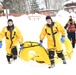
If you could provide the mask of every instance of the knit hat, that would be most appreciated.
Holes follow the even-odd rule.
[[[53,22],[52,18],[50,16],[46,16],[46,20],[49,19]]]
[[[8,19],[8,22],[13,22],[13,20],[12,19]]]
[[[52,19],[51,18],[50,16],[46,16],[46,20],[48,19]]]

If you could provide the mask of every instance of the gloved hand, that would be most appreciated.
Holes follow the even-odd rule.
[[[21,46],[20,44],[20,50],[24,49],[23,48],[22,44]]]
[[[62,43],[65,42],[65,36],[63,36],[62,35],[61,40]]]
[[[42,46],[43,41],[41,39],[39,44],[41,45],[39,46]]]
[[[0,40],[0,48],[2,48],[2,42]]]

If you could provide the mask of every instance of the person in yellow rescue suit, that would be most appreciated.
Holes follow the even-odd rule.
[[[49,68],[53,68],[55,65],[54,57],[55,53],[56,52],[59,58],[61,58],[63,60],[63,64],[66,64],[66,60],[63,54],[62,46],[62,42],[65,42],[65,30],[63,26],[59,23],[57,22],[53,22],[52,18],[50,16],[46,16],[46,20],[47,24],[45,24],[41,32],[40,37],[40,45],[42,46],[43,41],[45,36],[47,37],[48,45],[49,59],[50,57],[51,66],[49,66]]]
[[[14,60],[17,59],[17,53],[18,55],[17,46],[18,41],[20,44],[20,49],[22,49],[23,37],[21,34],[20,30],[15,26],[14,27],[13,20],[12,19],[8,19],[8,26],[3,27],[3,28],[0,35],[0,48],[2,48],[2,40],[5,36],[6,45],[6,49],[7,55],[6,55],[8,63],[10,64],[11,63],[10,59],[13,58]]]

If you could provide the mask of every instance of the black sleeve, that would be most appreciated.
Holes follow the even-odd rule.
[[[67,23],[64,27],[66,29],[68,25]]]
[[[75,24],[75,29],[76,27],[76,22]]]

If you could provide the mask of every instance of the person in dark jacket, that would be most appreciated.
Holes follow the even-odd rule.
[[[64,28],[67,30],[68,37],[72,43],[73,48],[75,48],[75,37],[76,25],[75,21],[72,19],[72,15],[71,17],[70,15],[68,23],[66,24]]]

